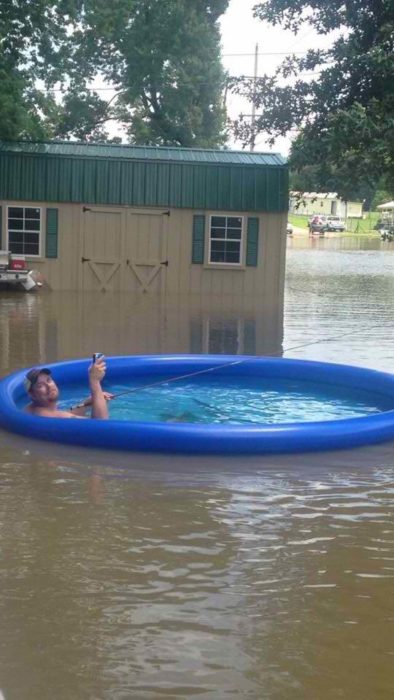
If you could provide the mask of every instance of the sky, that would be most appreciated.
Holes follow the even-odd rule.
[[[317,41],[320,48],[326,48],[332,41],[332,36],[322,37],[317,35],[314,29],[307,24],[296,34],[282,29],[278,26],[274,27],[253,16],[253,8],[260,0],[230,0],[228,9],[220,21],[222,40],[222,54],[223,65],[230,75],[254,75],[255,47],[258,43],[258,64],[257,75],[272,74],[287,54],[303,52],[316,47]],[[290,138],[278,138],[272,148],[266,142],[266,135],[258,134],[256,141],[255,151],[266,151],[279,152],[287,157],[291,143]],[[227,110],[231,119],[235,119],[240,114],[251,114],[251,106],[246,100],[234,95],[228,95]],[[231,148],[246,148],[240,143],[233,140],[229,142]],[[233,54],[245,54],[236,56]]]
[[[298,35],[264,23],[259,19],[253,17],[252,9],[258,0],[230,0],[228,10],[222,18],[220,23],[222,40],[222,57],[223,65],[230,75],[254,75],[255,48],[258,43],[258,57],[257,76],[267,73],[273,73],[285,56],[277,54],[305,50],[303,38],[308,32],[308,28]],[[230,119],[234,119],[241,114],[251,114],[251,105],[246,100],[229,93],[227,100],[227,108]],[[290,139],[281,138],[276,141],[273,147],[267,145],[264,134],[259,134],[256,140],[255,150],[279,152],[287,156],[290,146]],[[228,143],[231,148],[246,148],[239,142],[232,140]]]

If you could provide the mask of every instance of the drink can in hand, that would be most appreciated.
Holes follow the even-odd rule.
[[[93,363],[95,363],[95,362],[105,356],[104,355],[104,354],[100,352],[95,352],[97,353],[93,353]]]

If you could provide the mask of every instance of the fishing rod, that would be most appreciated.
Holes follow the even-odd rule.
[[[246,358],[241,360],[223,363],[222,365],[216,366],[174,377],[147,384],[122,391],[112,395],[110,400],[146,389],[173,382],[214,371],[227,367],[241,364],[246,362]],[[79,408],[86,407],[85,402],[73,406],[68,410],[73,410]]]
[[[248,362],[253,357],[249,357],[235,361],[227,362],[217,366],[207,368],[189,373],[168,378],[122,391],[112,395],[110,401],[123,396],[147,389],[200,375],[205,374],[229,367],[242,364]],[[283,349],[282,354],[291,351],[300,349],[324,342],[332,342],[339,339],[365,331],[365,328],[358,331],[350,331],[337,336],[333,336],[300,344]],[[86,407],[85,402],[71,407],[69,411],[78,408]],[[380,329],[382,325],[377,325],[368,328],[369,331],[376,329]],[[270,356],[273,357],[278,356],[280,353],[275,353]],[[101,356],[101,353],[96,353],[97,356]]]
[[[242,360],[234,361],[225,363],[221,365],[193,372],[162,380],[130,389],[114,394],[112,398],[117,398],[124,395],[136,392],[141,390],[184,379],[214,371],[227,367],[238,365],[246,362],[246,358]]]

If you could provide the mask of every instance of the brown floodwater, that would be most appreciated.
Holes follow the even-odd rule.
[[[392,700],[394,676],[394,443],[357,450],[293,456],[224,458],[112,453],[38,442],[0,431],[0,688],[6,700],[153,700],[175,698],[278,700]],[[375,239],[329,238],[314,241],[295,236],[288,244],[284,324],[279,311],[248,299],[156,299],[150,296],[62,293],[0,293],[0,376],[21,367],[99,352],[114,354],[182,352],[272,354],[342,362],[393,371],[394,246]]]

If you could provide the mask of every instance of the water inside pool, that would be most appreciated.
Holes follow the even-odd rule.
[[[119,420],[229,424],[265,423],[272,424],[291,422],[342,419],[369,415],[394,408],[394,400],[380,395],[358,390],[325,384],[318,385],[304,381],[284,380],[261,378],[229,378],[191,379],[172,382],[164,381],[161,385],[144,388],[146,384],[159,382],[158,376],[123,384],[107,384],[104,389],[115,394],[137,389],[110,402],[110,418]],[[85,394],[82,386],[69,386],[61,391],[62,402],[58,406],[65,408],[81,401]]]

